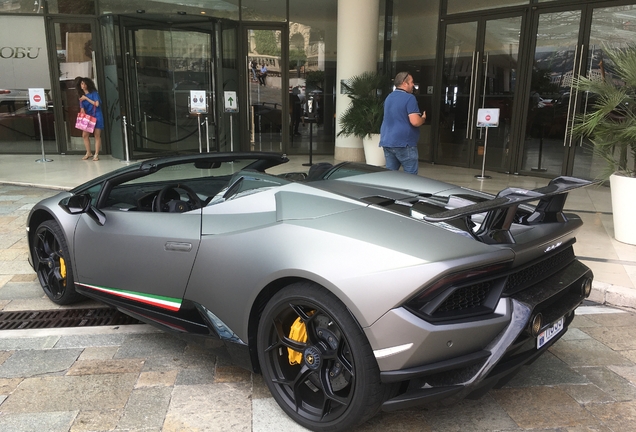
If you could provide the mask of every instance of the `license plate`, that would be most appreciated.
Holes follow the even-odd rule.
[[[564,318],[562,317],[552,325],[546,329],[541,333],[537,337],[537,349],[539,349],[552,339],[564,329]]]

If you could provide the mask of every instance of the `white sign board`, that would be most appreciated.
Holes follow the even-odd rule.
[[[225,112],[235,113],[238,112],[238,106],[236,92],[234,91],[225,91],[224,94],[225,104],[224,102]]]
[[[207,113],[207,109],[206,94],[205,90],[190,90],[190,113],[194,114],[198,114]]]
[[[478,109],[477,127],[498,127],[499,123],[499,119],[500,109],[498,108],[490,108],[486,109]]]
[[[44,88],[29,88],[29,109],[34,111],[38,111],[47,110],[47,104],[45,92]]]
[[[20,89],[24,90],[33,87],[51,88],[44,22],[44,17],[38,16],[17,16],[0,16],[0,88],[7,89]]]

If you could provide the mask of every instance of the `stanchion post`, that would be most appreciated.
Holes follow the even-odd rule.
[[[202,146],[201,131],[201,127],[200,114],[197,114],[197,119],[198,133],[199,149],[199,153],[202,153]]]
[[[206,143],[207,153],[210,153],[210,148],[209,131],[209,125],[208,118],[209,117],[205,116],[206,135]]]
[[[43,136],[43,131],[40,111],[38,110],[37,115],[38,113],[38,120],[40,132],[41,149],[42,157],[41,159],[36,160],[36,162],[50,162],[54,160],[50,159],[47,159],[45,155],[44,143]]]
[[[230,151],[233,152],[233,116],[231,113],[229,118],[230,122],[230,145],[231,143]]]
[[[126,159],[125,162],[128,163],[130,162],[129,155],[129,148],[128,141],[127,128],[126,115],[122,116],[122,121],[124,137],[124,142]]]
[[[485,173],[485,166],[487,150],[488,132],[489,127],[486,127],[485,137],[484,142],[484,150],[483,155],[482,166],[481,175],[477,175],[474,177],[480,180],[486,179],[490,179],[492,177],[490,176],[486,176]]]

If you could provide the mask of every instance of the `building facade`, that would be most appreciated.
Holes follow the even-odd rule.
[[[339,160],[363,160],[360,139],[338,137],[338,117],[349,99],[341,93],[340,81],[368,70],[379,70],[391,77],[401,70],[409,71],[415,78],[419,108],[427,111],[429,120],[421,129],[419,151],[421,160],[480,169],[485,156],[485,169],[551,177],[562,174],[593,178],[604,168],[587,143],[571,136],[575,117],[590,107],[586,96],[572,91],[573,79],[579,75],[615,80],[602,54],[607,47],[625,47],[636,41],[636,1],[544,0],[186,0],[178,3],[167,0],[0,0],[0,153],[41,153],[41,143],[48,154],[84,154],[81,132],[74,128],[79,107],[75,78],[88,77],[96,81],[106,122],[103,138],[105,152],[122,159],[135,159],[178,152],[221,151],[277,151],[289,154],[333,154]],[[50,109],[38,113],[28,110],[26,93],[29,88],[45,88]],[[497,128],[477,127],[476,117],[480,108],[499,108],[500,118]],[[192,114],[192,90],[206,95],[204,112]]]

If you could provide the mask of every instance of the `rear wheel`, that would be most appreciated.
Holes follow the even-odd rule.
[[[258,353],[262,372],[269,389],[283,410],[299,424],[316,431],[332,431],[349,430],[373,416],[378,410],[385,397],[385,386],[380,383],[378,366],[366,337],[348,310],[338,299],[325,289],[313,283],[295,283],[278,292],[265,307],[259,323],[258,338]]]
[[[55,221],[49,220],[39,225],[36,231],[33,244],[33,254],[34,266],[40,283],[50,300],[59,305],[72,304],[84,298],[75,291],[73,273],[67,245],[62,230]]]

